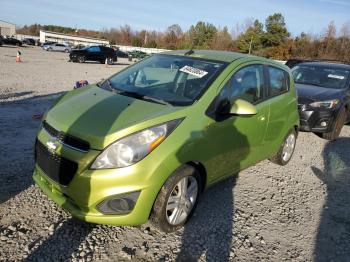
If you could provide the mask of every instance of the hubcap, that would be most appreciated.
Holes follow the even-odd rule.
[[[282,158],[285,162],[290,160],[291,157],[293,153],[295,145],[296,139],[295,140],[295,136],[292,132],[287,138],[284,144],[283,150],[282,153]]]
[[[180,180],[175,186],[172,191],[168,199],[166,207],[166,217],[169,224],[173,225],[177,225],[185,221],[190,213],[193,207],[196,202],[196,200],[198,193],[198,185],[197,181],[194,177],[190,176],[189,177],[185,177]]]

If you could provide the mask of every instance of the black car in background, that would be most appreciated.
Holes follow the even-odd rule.
[[[75,49],[70,52],[70,61],[76,62],[83,63],[86,61],[96,61],[101,63],[105,63],[107,61],[108,64],[113,64],[113,62],[117,61],[117,56],[115,50],[112,48],[107,47],[103,46],[91,46],[81,49],[77,50]]]
[[[22,43],[27,45],[31,45],[35,46],[35,42],[36,43],[34,39],[32,38],[24,38],[22,41]]]
[[[350,65],[342,64],[337,64],[322,62],[308,62],[302,63],[295,66],[292,71],[293,77],[295,82],[298,95],[298,106],[300,117],[300,131],[306,131],[313,132],[323,138],[329,140],[335,140],[339,135],[344,124],[350,122]]]
[[[115,50],[117,57],[124,58],[129,58],[129,54],[125,52],[118,50],[116,52]]]
[[[5,44],[9,45],[22,46],[22,42],[12,37],[3,37],[2,39],[2,43]]]

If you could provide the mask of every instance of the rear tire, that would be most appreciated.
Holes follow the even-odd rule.
[[[337,118],[332,131],[325,133],[320,133],[319,135],[324,139],[332,141],[337,139],[339,136],[344,125],[346,121],[347,116],[347,112],[345,108],[343,109],[342,109]]]
[[[66,51],[64,52],[69,53],[69,50],[67,49],[64,50]]]
[[[270,158],[268,159],[272,162],[279,165],[283,166],[287,164],[289,162],[293,155],[295,148],[296,144],[297,134],[296,132],[293,128],[287,135],[284,140],[282,145],[277,154]]]
[[[183,226],[189,219],[193,213],[197,204],[199,195],[200,194],[202,182],[199,174],[195,168],[188,165],[184,165],[168,178],[162,187],[157,197],[153,207],[150,219],[153,225],[162,231],[167,232],[172,232],[177,230]]]
[[[113,65],[113,59],[111,58],[107,58],[107,64],[109,65]]]

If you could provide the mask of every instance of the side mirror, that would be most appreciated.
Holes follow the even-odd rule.
[[[252,104],[246,101],[241,99],[237,99],[232,102],[232,105],[230,110],[230,114],[235,115],[249,116],[250,115],[256,115],[257,113],[256,107]]]

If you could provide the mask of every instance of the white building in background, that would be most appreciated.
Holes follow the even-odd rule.
[[[109,45],[109,41],[107,40],[97,38],[87,37],[78,36],[60,33],[53,32],[49,31],[40,30],[40,42],[43,43],[49,41],[53,41],[53,42],[69,44],[73,45],[77,45],[79,44],[87,46],[96,45]]]
[[[5,36],[11,36],[16,34],[16,26],[15,24],[0,20],[0,35]]]

